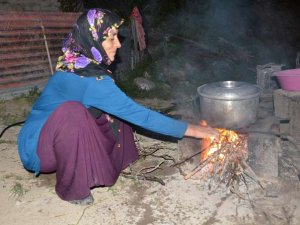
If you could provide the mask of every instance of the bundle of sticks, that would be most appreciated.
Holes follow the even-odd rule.
[[[248,150],[247,135],[234,133],[234,138],[232,138],[232,131],[226,130],[219,130],[221,135],[220,141],[215,141],[208,139],[204,139],[202,144],[201,157],[200,163],[188,173],[183,177],[188,180],[196,174],[198,178],[205,179],[208,183],[209,190],[214,191],[221,185],[226,185],[230,190],[230,191],[240,195],[239,187],[241,182],[244,182],[246,185],[246,177],[250,178],[256,182],[262,187],[254,172],[247,163],[246,161],[248,158]]]

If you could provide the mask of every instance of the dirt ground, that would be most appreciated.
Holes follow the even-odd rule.
[[[26,225],[72,225],[76,224],[85,225],[133,225],[195,225],[259,225],[263,224],[274,225],[300,225],[300,181],[291,176],[269,179],[261,179],[261,183],[266,189],[262,189],[254,182],[249,181],[247,190],[245,186],[240,187],[245,194],[243,199],[224,188],[217,189],[214,193],[210,193],[209,189],[206,183],[195,176],[193,179],[185,180],[178,169],[170,166],[174,163],[159,156],[167,155],[178,161],[182,158],[182,148],[178,149],[178,143],[153,139],[137,133],[135,138],[142,149],[159,149],[154,156],[142,157],[136,165],[136,170],[148,169],[149,171],[159,165],[164,165],[159,169],[155,170],[153,175],[163,181],[164,185],[158,182],[146,180],[130,179],[121,176],[114,187],[96,188],[91,191],[95,199],[94,205],[86,206],[73,205],[58,198],[54,190],[55,180],[55,174],[42,175],[36,177],[24,169],[19,159],[17,151],[16,140],[20,127],[16,126],[9,129],[0,141],[0,224],[7,225],[19,224]],[[180,168],[184,171],[189,171],[194,165],[188,162]],[[300,158],[300,152],[294,151],[294,157]],[[6,126],[2,123],[0,130]]]

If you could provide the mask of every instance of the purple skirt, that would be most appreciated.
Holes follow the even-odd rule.
[[[83,105],[78,102],[71,101],[63,104],[56,109],[51,115],[43,127],[39,138],[38,151],[38,155],[40,159],[40,167],[42,173],[56,172],[56,192],[61,199],[66,200],[74,200],[86,198],[90,193],[90,188],[97,186],[112,186],[116,181],[121,171],[138,158],[138,154],[134,139],[132,129],[125,123],[119,121],[118,134],[118,139],[113,133],[111,123],[107,121],[105,114],[96,120]]]

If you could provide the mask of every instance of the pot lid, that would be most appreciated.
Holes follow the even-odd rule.
[[[205,84],[199,87],[198,87],[197,91],[199,95],[205,97],[213,99],[226,100],[240,100],[252,98],[257,97],[260,95],[261,88],[259,86],[251,84],[246,82],[236,81],[222,81],[220,82],[216,82]]]

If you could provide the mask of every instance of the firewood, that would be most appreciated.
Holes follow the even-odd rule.
[[[223,185],[229,189],[232,193],[236,194],[239,198],[245,199],[246,195],[241,192],[239,188],[242,183],[246,185],[247,179],[244,177],[249,177],[259,185],[263,190],[264,188],[254,172],[247,163],[248,155],[247,135],[243,134],[238,134],[238,138],[232,138],[230,135],[231,130],[226,133],[221,130],[222,140],[218,143],[214,142],[210,144],[207,148],[207,150],[210,150],[208,157],[206,153],[207,158],[199,162],[199,164],[192,169],[192,170],[183,176],[185,180],[192,178],[195,174],[199,174],[200,178],[207,182],[211,194]],[[180,165],[178,163],[174,165]]]

